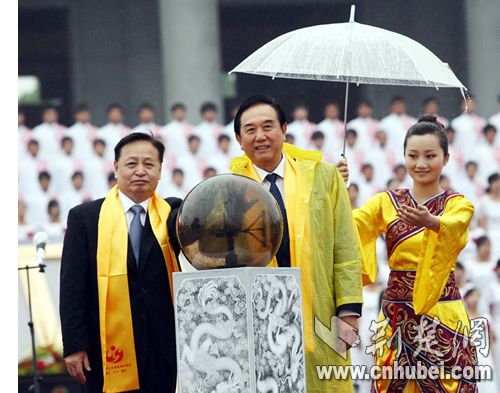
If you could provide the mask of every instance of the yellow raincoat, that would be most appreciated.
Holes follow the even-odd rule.
[[[325,327],[330,328],[331,318],[336,315],[336,308],[344,304],[362,303],[361,262],[359,246],[347,191],[342,178],[334,165],[322,162],[321,152],[303,150],[285,143],[283,149],[285,160],[284,191],[289,230],[291,267],[301,267],[306,361],[307,392],[327,392],[336,393],[353,392],[352,380],[319,379],[316,366],[322,366],[350,364],[349,354],[345,360],[315,333],[315,316]],[[248,157],[244,155],[233,160],[231,164],[231,172],[262,182]],[[268,266],[277,267],[275,258]]]

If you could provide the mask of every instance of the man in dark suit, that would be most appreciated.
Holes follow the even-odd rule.
[[[135,346],[136,371],[133,378],[140,386],[139,391],[129,387],[122,390],[153,393],[174,392],[176,381],[176,356],[174,312],[170,284],[172,270],[178,270],[175,256],[180,251],[175,236],[175,216],[182,200],[175,198],[161,199],[154,193],[160,177],[164,147],[161,142],[144,133],[132,133],[119,141],[115,148],[115,175],[117,179],[117,188],[112,189],[106,198],[82,204],[70,210],[61,263],[60,298],[60,311],[63,339],[65,363],[70,374],[84,385],[87,392],[102,392],[108,376],[103,377],[103,358],[106,371],[117,368],[122,354],[110,338],[103,353],[101,346],[101,338],[103,334],[103,320],[113,318],[103,309],[101,283],[101,273],[102,247],[108,246],[112,255],[123,255],[123,268],[127,277],[122,283],[122,288],[128,288],[128,293],[114,293],[116,303],[129,302],[133,337],[133,349]],[[106,234],[111,241],[118,232],[117,223],[123,226],[123,246],[98,244]],[[107,216],[104,211],[114,191],[114,211],[119,212],[117,222],[101,222]],[[163,222],[151,214],[159,203],[166,209],[168,219]],[[159,232],[168,246],[162,250],[158,238]],[[114,319],[120,327],[124,320],[120,314]],[[97,230],[102,227],[109,229],[110,235]],[[107,387],[108,391],[123,391],[114,387]],[[166,255],[173,256],[168,263]],[[108,262],[113,266],[117,259]]]

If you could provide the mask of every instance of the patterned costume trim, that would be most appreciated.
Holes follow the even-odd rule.
[[[418,361],[428,367],[436,366],[451,374],[453,367],[458,366],[462,370],[466,367],[472,367],[477,365],[477,359],[476,348],[469,343],[468,338],[426,315],[416,315],[411,304],[413,286],[416,272],[412,271],[392,271],[389,277],[388,287],[384,292],[382,303],[382,311],[385,318],[391,321],[393,335],[397,334],[398,349],[388,349],[394,352],[399,366],[411,366],[416,371]],[[427,393],[448,393],[439,379],[422,379],[414,378],[421,391]],[[423,325],[436,327],[433,339],[432,351],[428,351],[419,347],[419,326]],[[460,293],[455,284],[453,272],[449,278],[442,295],[439,301],[448,301],[461,299]],[[386,392],[403,392],[408,382],[408,379],[392,379],[387,388]],[[469,380],[461,378],[458,392],[471,393],[476,392],[477,380]],[[373,381],[371,389],[372,393],[379,392],[378,381]]]
[[[407,239],[423,231],[426,227],[417,227],[406,224],[397,218],[388,227],[386,235],[386,241],[388,258],[390,257],[398,245]],[[409,206],[415,208],[418,206],[418,202],[412,196],[409,189],[398,189],[386,191],[396,211],[401,206]],[[428,209],[431,214],[438,216],[442,214],[448,200],[453,197],[461,195],[457,193],[449,191],[445,191],[423,203]]]
[[[395,302],[413,302],[413,287],[416,275],[416,271],[391,271],[389,276],[388,285],[384,292],[383,299]],[[455,283],[455,278],[453,273],[449,277],[439,301],[443,301],[460,300],[461,298],[460,292]]]

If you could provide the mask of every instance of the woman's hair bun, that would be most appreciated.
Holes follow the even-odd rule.
[[[428,122],[436,124],[442,128],[443,129],[444,129],[444,125],[438,121],[436,116],[430,114],[427,114],[420,116],[418,120],[418,123],[424,122]]]
[[[420,116],[418,120],[418,123],[423,122],[427,122],[438,123],[437,118],[436,116],[428,114],[427,114]]]

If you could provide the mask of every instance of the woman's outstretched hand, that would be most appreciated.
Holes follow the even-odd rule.
[[[397,209],[399,218],[406,224],[419,227],[423,226],[432,230],[438,233],[440,226],[440,222],[438,218],[429,212],[426,206],[419,205],[415,208],[408,206],[403,205]]]

